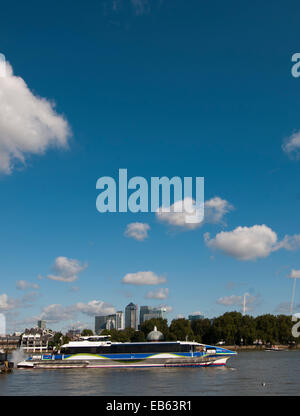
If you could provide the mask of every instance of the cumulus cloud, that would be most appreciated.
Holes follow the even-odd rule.
[[[9,63],[6,63],[6,71],[5,76],[0,77],[0,172],[6,174],[10,174],[18,162],[24,164],[27,157],[32,154],[43,154],[50,147],[66,148],[70,133],[70,129],[66,120],[55,112],[54,104],[46,99],[34,95],[30,90],[22,78],[14,75],[12,68]]]
[[[234,209],[233,205],[231,204],[227,201],[219,197],[215,197],[205,202],[205,217],[204,221],[207,223],[224,223],[224,216],[229,212]]]
[[[156,275],[154,272],[150,271],[142,271],[134,273],[129,273],[124,276],[122,280],[123,283],[135,285],[155,285],[166,282],[166,278],[165,277]]]
[[[68,282],[72,282],[78,279],[78,274],[87,267],[87,264],[81,264],[78,260],[74,259],[70,259],[66,257],[60,256],[55,259],[55,263],[53,269],[55,274],[52,274],[45,276],[49,279],[59,281]]]
[[[245,309],[247,311],[251,311],[255,309],[255,308],[259,303],[260,299],[260,295],[255,296],[248,293],[245,293],[247,294],[241,296],[233,295],[229,296],[221,297],[215,302],[218,304],[226,306],[234,306],[243,307],[244,301],[244,296],[246,296]]]
[[[149,299],[165,299],[167,298],[169,293],[169,289],[167,288],[161,288],[156,291],[149,291],[146,295],[145,297]]]
[[[277,248],[277,249],[282,248],[284,248],[291,251],[296,250],[300,248],[300,234],[296,235],[294,235],[292,236],[286,235],[281,242],[278,243]]]
[[[289,155],[290,157],[294,157],[299,158],[300,154],[300,131],[293,133],[291,136],[286,139],[284,144],[282,146],[283,151]]]
[[[34,283],[31,283],[27,281],[23,280],[20,280],[16,282],[16,288],[20,290],[35,289],[39,289],[39,285]]]
[[[79,302],[70,306],[63,306],[60,304],[52,304],[47,306],[43,308],[42,312],[39,318],[48,321],[46,322],[57,323],[63,321],[70,320],[74,320],[79,312],[89,316],[102,315],[112,314],[116,311],[114,307],[108,303],[101,301],[97,300],[93,300],[87,303]]]
[[[38,292],[32,291],[33,292],[26,293],[21,299],[21,303],[22,307],[31,307],[34,301],[40,296]]]
[[[169,212],[164,212],[164,207],[160,207],[156,213],[157,220],[167,223],[172,226],[185,228],[186,229],[194,229],[203,226],[204,223],[209,223],[214,224],[219,223],[224,224],[224,217],[229,211],[233,210],[233,206],[227,201],[218,197],[212,198],[204,203],[204,219],[202,219],[202,214],[201,210],[196,208],[195,202],[191,197],[187,197],[182,200],[177,201],[169,207]],[[192,216],[199,220],[194,222],[189,222],[188,217]]]
[[[39,296],[37,292],[31,292],[26,294],[21,298],[15,298],[9,297],[6,293],[0,294],[0,312],[12,312],[17,310],[15,309],[31,307],[34,300]]]
[[[115,313],[116,311],[114,307],[108,303],[102,301],[94,300],[93,300],[85,304],[85,303],[80,302],[75,304],[75,307],[77,311],[81,312],[90,316],[101,315],[107,315]]]
[[[8,295],[4,293],[0,295],[0,312],[6,312],[17,307],[19,302],[16,300],[12,298],[8,297]]]
[[[136,223],[132,223],[128,224],[125,232],[125,236],[133,238],[138,241],[142,241],[146,239],[148,236],[148,231],[150,227],[147,223],[143,223],[135,222]]]
[[[287,277],[294,278],[300,278],[300,270],[298,270],[292,269],[290,275]]]
[[[288,250],[294,250],[300,247],[299,241],[300,235],[289,236],[285,236],[283,240],[279,242],[277,235],[272,229],[265,225],[255,225],[251,227],[238,227],[232,231],[223,231],[217,234],[215,238],[211,238],[209,233],[204,233],[204,239],[207,246],[214,249],[220,250],[224,253],[240,260],[254,260],[258,258],[264,258],[270,255],[270,253],[279,249],[284,248]]]
[[[64,307],[60,304],[51,304],[45,307],[44,307],[40,316],[39,319],[45,320],[48,322],[53,323],[57,323],[65,320],[69,320],[73,318],[74,314],[75,311],[73,307]]]

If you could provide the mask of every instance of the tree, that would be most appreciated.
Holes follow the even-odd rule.
[[[72,340],[67,336],[62,336],[62,344],[66,344],[70,342]]]
[[[253,345],[253,344],[257,338],[258,339],[256,327],[255,318],[251,316],[247,315],[244,315],[242,319],[240,331],[240,335],[243,340],[245,345]]]
[[[93,331],[90,329],[85,329],[81,332],[81,336],[93,336]]]
[[[52,343],[53,341],[53,346],[55,347],[59,347],[61,345],[62,341],[63,334],[60,332],[56,332],[54,335],[53,339]]]
[[[213,344],[219,341],[224,340],[227,345],[235,344],[239,345],[243,339],[244,343],[244,338],[242,329],[243,315],[239,312],[234,311],[232,312],[226,312],[221,316],[214,319],[212,324],[214,337]]]
[[[142,342],[146,341],[146,339],[144,333],[145,332],[139,331],[135,331],[133,335],[131,337],[131,342]]]
[[[127,328],[123,330],[110,329],[112,330],[103,330],[101,333],[101,335],[109,335],[112,337],[110,338],[112,342],[131,342],[132,337],[133,337],[135,332],[137,332],[132,328]]]
[[[191,322],[188,320],[183,318],[179,318],[172,321],[169,329],[171,333],[175,336],[177,340],[185,341],[187,339],[191,341],[193,339],[194,335],[191,326]]]
[[[265,343],[275,344],[279,337],[277,325],[276,326],[277,321],[276,317],[274,315],[268,314],[264,314],[266,315],[262,315],[255,318],[257,334],[258,338],[262,340]]]
[[[214,338],[212,328],[211,320],[206,318],[207,319],[200,319],[192,321],[191,324],[192,329],[195,336],[195,340],[200,343],[206,343],[208,344],[212,343]]]
[[[278,341],[281,344],[289,344],[295,342],[296,339],[293,337],[292,332],[293,320],[292,322],[290,316],[283,315],[279,315],[275,318],[277,318]]]

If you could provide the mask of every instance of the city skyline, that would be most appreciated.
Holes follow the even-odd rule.
[[[201,314],[209,318],[234,310],[254,315],[300,312],[300,264],[299,183],[300,163],[299,79],[294,75],[292,56],[299,51],[297,26],[293,9],[275,6],[271,17],[267,3],[248,8],[235,1],[214,6],[192,0],[187,7],[181,0],[146,2],[118,1],[91,2],[91,7],[68,1],[55,10],[45,13],[37,2],[19,4],[19,12],[14,22],[3,19],[0,30],[0,137],[1,267],[0,313],[5,315],[7,332],[19,331],[39,320],[49,322],[52,328],[93,327],[94,316],[114,315],[124,305],[131,303],[166,308],[165,315],[169,322],[176,317]],[[100,192],[96,185],[99,178],[108,177],[117,180],[120,170],[126,170],[129,178],[143,178],[149,185],[152,178],[205,178],[204,221],[191,223],[186,221],[187,214],[179,212],[99,212],[96,205]],[[2,8],[3,16],[14,15],[13,4],[5,3]],[[169,203],[174,210],[184,201],[174,200]],[[192,198],[186,198],[187,206],[192,206]]]

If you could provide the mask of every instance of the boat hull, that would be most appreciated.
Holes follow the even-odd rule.
[[[177,367],[202,367],[225,366],[227,361],[231,357],[207,357],[185,358],[180,359],[160,358],[134,360],[128,359],[124,360],[104,359],[91,359],[87,360],[82,357],[78,357],[77,359],[53,360],[28,360],[18,363],[18,368],[45,369],[60,369],[83,368],[145,368],[162,367],[166,368]]]

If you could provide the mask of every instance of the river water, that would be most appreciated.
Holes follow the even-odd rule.
[[[0,376],[0,396],[18,395],[27,396],[51,395],[56,396],[124,396],[185,396],[218,395],[234,396],[239,395],[300,395],[300,351],[292,351],[269,352],[263,351],[248,351],[240,352],[237,356],[230,358],[226,367],[206,368],[176,368],[120,369],[53,369],[45,370],[15,369],[13,373]]]

